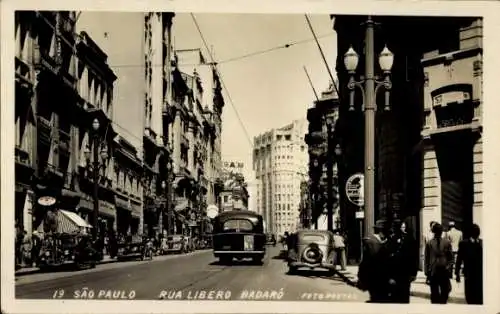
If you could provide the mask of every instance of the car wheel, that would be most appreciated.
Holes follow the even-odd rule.
[[[297,267],[291,266],[289,266],[288,270],[288,274],[292,275],[297,274],[297,269],[298,271]]]
[[[263,263],[262,259],[264,258],[260,257],[255,257],[253,258],[252,259],[253,263],[257,265],[262,265]]]

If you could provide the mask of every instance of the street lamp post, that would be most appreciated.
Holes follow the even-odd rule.
[[[167,185],[165,181],[162,181],[161,184],[163,194],[161,199],[162,199],[158,221],[159,233],[161,235],[163,235],[163,221],[164,209],[165,209],[167,205],[166,206],[167,196],[166,198],[167,190]]]
[[[168,183],[166,189],[167,199],[166,203],[167,213],[167,235],[169,235],[173,233],[172,228],[172,216],[173,214],[172,209],[173,211],[172,204],[172,189],[173,177],[171,160],[167,164],[167,169],[168,173],[167,175]]]
[[[96,240],[98,235],[98,228],[99,206],[99,197],[98,193],[99,189],[99,171],[105,168],[105,162],[108,157],[108,152],[106,146],[102,145],[100,153],[102,161],[102,164],[99,160],[99,153],[98,148],[100,143],[99,138],[99,133],[98,133],[100,126],[98,119],[94,119],[92,125],[93,133],[92,137],[93,145],[92,143],[93,151],[93,160],[94,161],[90,162],[90,157],[91,153],[88,145],[84,152],[87,163],[87,169],[93,172],[93,177],[93,230],[92,234],[93,236],[93,240]]]
[[[354,91],[357,86],[361,91],[363,102],[363,108],[365,120],[365,161],[364,178],[365,182],[364,186],[365,204],[365,236],[371,232],[374,225],[375,216],[375,134],[376,94],[380,87],[384,87],[385,91],[385,110],[389,110],[389,92],[392,86],[390,78],[390,73],[393,63],[394,56],[386,46],[380,54],[379,59],[380,68],[383,72],[384,79],[380,82],[374,75],[374,23],[370,15],[366,21],[365,54],[365,78],[357,82],[354,77],[359,58],[358,55],[351,46],[344,56],[344,63],[346,68],[350,75],[350,79],[347,86],[350,91],[350,110],[354,110]]]
[[[327,174],[327,227],[329,231],[333,231],[333,169],[334,162],[333,140],[333,135],[335,124],[335,120],[334,116],[330,114],[326,117],[327,133],[327,168],[326,166]]]

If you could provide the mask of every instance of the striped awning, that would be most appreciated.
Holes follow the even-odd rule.
[[[58,210],[56,215],[57,227],[56,229],[58,233],[78,233],[83,231],[87,228],[91,228],[93,227],[75,213],[70,212],[65,210]],[[43,227],[43,222],[37,229],[38,232],[42,233],[44,232]]]
[[[59,213],[63,215],[73,222],[76,225],[81,228],[91,228],[93,227],[77,214],[69,211],[63,210],[59,210]]]

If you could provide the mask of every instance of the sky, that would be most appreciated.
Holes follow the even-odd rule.
[[[318,93],[326,89],[330,80],[327,70],[304,15],[280,14],[217,14],[195,13],[195,17],[208,45],[212,47],[213,55],[226,88],[223,91],[225,102],[222,131],[222,154],[224,160],[239,160],[245,163],[244,175],[251,179],[253,137],[274,128],[282,127],[295,119],[304,119],[315,97],[304,70],[305,66]],[[83,12],[78,23],[80,29],[87,31],[109,56],[109,63],[118,77],[114,102],[114,118],[117,130],[134,144],[140,146],[142,126],[137,117],[142,116],[143,106],[141,99],[144,73],[142,65],[142,15],[137,13]],[[190,13],[177,13],[173,21],[174,49],[186,49],[201,48],[206,58],[210,59]],[[329,15],[311,15],[310,19],[333,74],[334,73],[336,54],[336,36]],[[302,43],[229,62],[224,61],[260,51],[297,42]],[[236,111],[243,122],[238,121]]]

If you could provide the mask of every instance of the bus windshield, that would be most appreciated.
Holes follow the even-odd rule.
[[[230,231],[252,231],[253,229],[253,224],[249,221],[245,219],[231,219],[224,222],[223,227],[223,231],[227,232]]]

